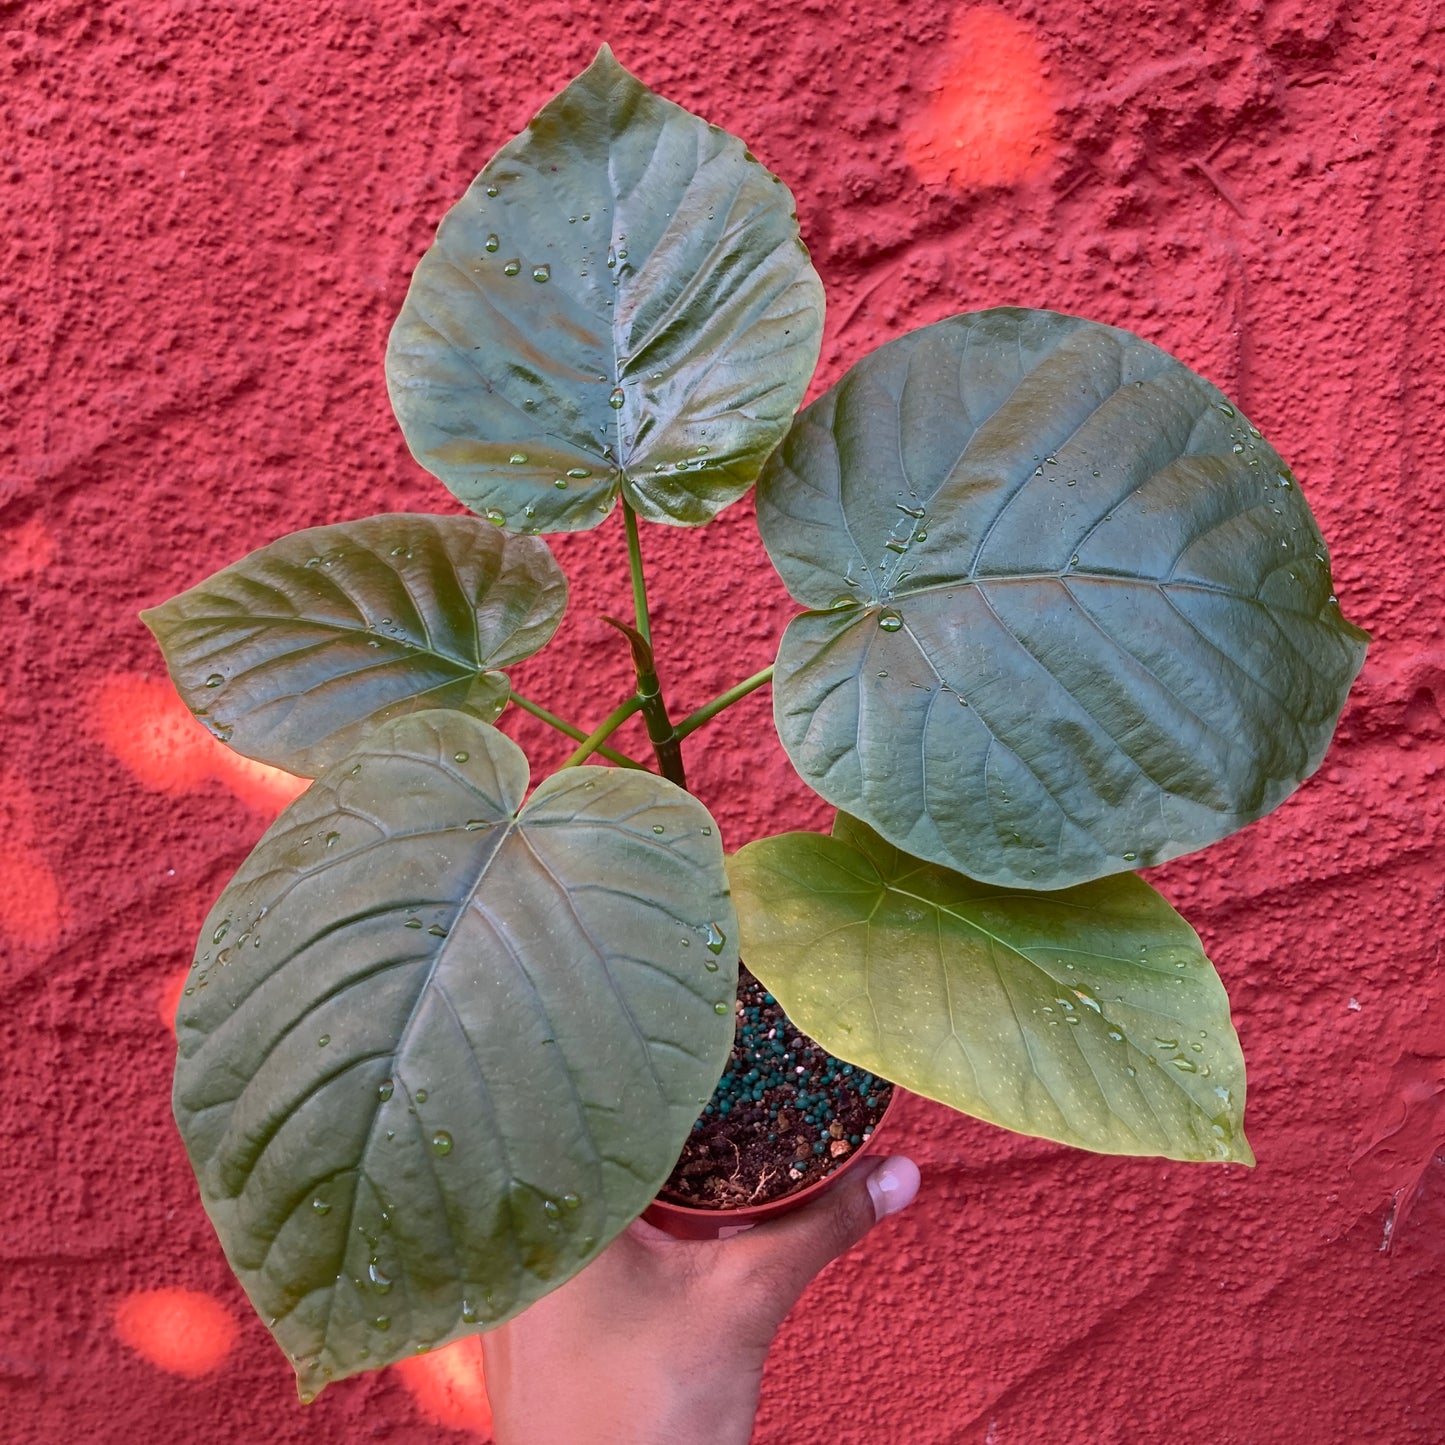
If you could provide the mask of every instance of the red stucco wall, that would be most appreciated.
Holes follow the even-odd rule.
[[[758,1440],[986,1445],[1445,1441],[1445,1004],[1440,961],[1445,680],[1442,610],[1442,36],[1431,0],[1008,0],[998,11],[878,0],[734,0],[697,8],[633,0],[270,0],[0,0],[0,1048],[7,1075],[0,1096],[0,1437],[9,1442],[430,1442],[476,1404],[470,1358],[345,1383],[303,1411],[285,1364],[224,1268],[169,1118],[169,1007],[205,907],[287,795],[285,781],[231,760],[178,712],[135,613],[284,530],[388,509],[452,510],[447,495],[409,460],[387,406],[380,363],[387,330],[434,225],[488,155],[606,40],[653,87],[741,134],[791,185],[831,302],[821,384],[879,341],[955,311],[1001,303],[1051,306],[1139,330],[1233,393],[1296,468],[1330,541],[1344,610],[1377,638],[1326,768],[1274,817],[1155,879],[1200,929],[1229,987],[1248,1057],[1255,1171],[1105,1160],[1011,1137],[914,1100],[902,1131],[926,1178],[919,1203],[821,1281],[784,1329],[766,1383]],[[743,503],[701,533],[650,529],[661,654],[674,699],[691,706],[767,661],[786,609]],[[619,589],[619,526],[558,543],[577,586],[563,641],[517,685],[587,721],[601,716],[624,686],[623,650],[592,618]],[[824,818],[769,738],[762,694],[691,771],[730,844]],[[545,768],[561,750],[525,725],[515,730]]]

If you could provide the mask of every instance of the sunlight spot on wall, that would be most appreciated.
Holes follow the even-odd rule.
[[[62,928],[61,897],[57,880],[49,865],[35,855],[30,846],[0,845],[0,937],[38,951],[53,949],[59,941]]]
[[[472,1335],[435,1351],[400,1360],[393,1366],[428,1419],[436,1424],[472,1430],[481,1438],[491,1438],[492,1417],[485,1386],[481,1339]]]
[[[173,797],[195,791],[215,779],[257,812],[274,815],[307,788],[309,781],[236,754],[217,739],[193,716],[167,680],[136,675],[117,675],[106,680],[100,687],[96,705],[96,719],[105,745],[143,786]]]
[[[1001,12],[976,7],[956,14],[942,64],[930,89],[930,101],[905,130],[905,156],[924,181],[930,185],[973,186],[1008,185],[1039,177],[1052,159],[1054,109],[1042,54],[1032,27]]]
[[[55,547],[53,535],[40,519],[32,519],[8,531],[0,551],[0,581],[18,581],[35,575],[46,569],[54,559]]]
[[[190,976],[190,969],[187,967],[177,971],[174,975],[163,982],[157,994],[157,1013],[162,1023],[174,1034],[176,1030],[176,1015],[184,993],[184,989]]]
[[[39,851],[40,811],[35,794],[23,778],[12,770],[0,768],[0,938],[17,949],[45,952],[56,947],[63,928],[63,901],[57,878]]]
[[[120,1341],[157,1368],[189,1378],[197,1378],[216,1371],[232,1348],[237,1334],[237,1324],[230,1311],[212,1296],[198,1291],[174,1287],[133,1292],[117,1305],[114,1318],[115,1332]]]
[[[283,770],[234,753],[216,740],[214,745],[221,753],[215,774],[232,793],[258,812],[269,815],[278,813],[309,787],[309,779],[298,777]]]

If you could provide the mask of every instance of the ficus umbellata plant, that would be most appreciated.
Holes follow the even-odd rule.
[[[1278,805],[1320,763],[1366,643],[1337,607],[1324,542],[1288,466],[1216,387],[1126,331],[1040,309],[963,313],[881,345],[799,414],[819,351],[824,300],[785,187],[733,137],[647,90],[605,50],[478,175],[417,267],[385,357],[391,399],[412,453],[473,515],[385,515],[312,528],[270,543],[146,614],[181,696],[216,735],[241,753],[315,780],[264,834],[206,918],[178,1017],[175,1113],[226,1258],[297,1370],[305,1398],[330,1381],[504,1322],[587,1265],[655,1196],[720,1074],[732,1040],[738,952],[798,1026],[839,1057],[985,1121],[1097,1151],[1245,1163],[1244,1066],[1223,987],[1191,927],[1134,871],[1220,840]],[[797,606],[774,662],[685,718],[668,710],[651,644],[640,524],[700,527],[755,486],[760,537]],[[562,619],[568,585],[542,536],[609,524],[626,530],[637,688],[589,730],[513,691],[505,669],[544,647]],[[789,833],[748,843],[732,856],[683,772],[693,733],[751,689],[770,683],[781,744],[804,781],[838,810],[831,834]],[[526,708],[578,742],[567,764],[532,787],[524,752],[493,724],[506,707]],[[622,755],[608,739],[635,712],[645,719],[653,766]]]

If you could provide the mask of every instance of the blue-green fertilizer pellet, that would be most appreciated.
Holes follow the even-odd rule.
[[[837,1059],[796,1029],[771,994],[745,969],[740,967],[734,1048],[711,1100],[705,1105],[662,1192],[663,1198],[695,1207],[727,1209],[783,1197],[820,1180],[866,1142],[891,1098],[892,1085],[857,1066]]]

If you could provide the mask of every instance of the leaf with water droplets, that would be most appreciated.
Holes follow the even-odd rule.
[[[1364,652],[1365,636],[1339,614],[1319,532],[1299,489],[1275,485],[1282,462],[1207,382],[1152,345],[1116,329],[1049,312],[1006,309],[952,317],[878,349],[803,413],[759,480],[758,515],[763,541],[791,594],[810,609],[785,629],[773,682],[775,721],[793,764],[815,790],[915,855],[996,883],[1051,889],[1170,858],[1222,838],[1278,805],[1319,765]],[[855,605],[836,607],[842,582]]]
[[[619,65],[604,45],[593,64],[501,149],[446,217],[416,271],[387,348],[387,377],[393,405],[414,456],[474,511],[502,513],[512,527],[530,504],[537,531],[581,530],[597,526],[621,494],[646,520],[691,526],[704,523],[749,488],[799,406],[820,352],[823,291],[801,242],[791,195],[732,136],[650,91]],[[517,468],[507,461],[518,450],[528,459]]]
[[[747,964],[803,1031],[839,1057],[954,1108],[1013,1130],[1107,1153],[1157,1155],[1186,1160],[1254,1162],[1242,1129],[1246,1072],[1224,989],[1193,930],[1150,886],[1128,873],[1048,894],[989,885],[905,855],[855,819],[839,814],[832,837],[796,832],[748,844],[728,861]],[[1198,1050],[1161,1049],[1159,1036],[1195,1039]]]
[[[431,711],[386,722],[281,815],[227,887],[200,935],[196,990],[179,1012],[175,1110],[206,1206],[238,1277],[310,1389],[508,1319],[573,1275],[647,1206],[667,1176],[731,1046],[737,943],[719,943],[719,956],[677,949],[677,934],[737,939],[720,845],[698,800],[652,773],[581,766],[545,779],[522,805],[529,775],[522,751],[493,727],[458,713]],[[211,938],[223,924],[248,930],[264,909],[264,945],[218,967]],[[342,842],[328,851],[303,844],[333,825]],[[390,1330],[377,1335],[381,1293]]]
[[[545,543],[537,539],[506,536],[472,518],[390,514],[296,532],[260,549],[142,616],[160,644],[173,680],[185,702],[239,753],[311,777],[353,748],[365,731],[403,712],[448,706],[492,721],[507,703],[510,683],[500,669],[534,654],[552,637],[566,607],[567,583]]]

